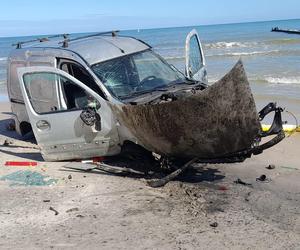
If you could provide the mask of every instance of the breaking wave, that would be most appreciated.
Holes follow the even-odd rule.
[[[0,57],[0,61],[6,61],[7,59],[7,57]]]
[[[279,53],[281,52],[278,50],[271,50],[269,51],[260,51],[242,52],[232,52],[228,53],[216,54],[206,55],[209,57],[231,57],[248,56],[263,55],[267,55]]]
[[[300,84],[300,76],[295,76],[293,77],[266,77],[265,80],[267,83],[276,84]]]
[[[242,48],[248,47],[252,45],[258,44],[256,43],[248,43],[244,42],[246,43],[238,42],[218,42],[216,43],[210,43],[203,45],[206,47],[204,48],[213,49],[229,48],[244,47]]]
[[[284,38],[282,39],[278,39],[266,40],[258,42],[238,42],[234,41],[228,42],[223,41],[219,42],[213,43],[204,44],[204,47],[208,49],[217,49],[236,48],[245,48],[269,45],[285,45],[300,44],[300,39],[292,38]]]
[[[288,85],[300,85],[300,76],[290,76],[280,77],[268,76],[264,76],[266,77],[253,78],[249,77],[249,81],[252,82],[260,83],[264,84],[277,85],[283,84]]]

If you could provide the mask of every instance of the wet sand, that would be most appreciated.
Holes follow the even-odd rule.
[[[196,171],[191,170],[179,179],[168,184],[164,188],[154,189],[147,186],[144,179],[121,177],[100,173],[80,173],[61,170],[67,162],[44,162],[35,144],[23,141],[15,132],[7,131],[6,126],[10,118],[10,109],[8,103],[0,103],[0,110],[0,178],[19,171],[33,171],[57,180],[56,184],[49,186],[18,186],[9,181],[0,181],[0,249],[161,249],[300,249],[300,181],[300,133],[293,135],[271,149],[242,163],[198,166]],[[39,161],[37,167],[8,167],[3,164],[9,160]],[[268,182],[260,182],[255,179],[264,173],[267,177]],[[250,185],[243,185],[233,183],[239,178]],[[13,143],[7,146],[2,145],[6,138]],[[274,164],[276,169],[270,170],[265,168],[270,164]]]

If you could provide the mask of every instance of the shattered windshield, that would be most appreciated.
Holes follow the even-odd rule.
[[[93,65],[92,68],[95,73],[100,79],[109,91],[115,96],[121,99],[125,99],[145,93],[156,91],[160,91],[171,85],[185,81],[185,77],[178,72],[165,62],[158,56],[151,51],[140,52],[135,54],[129,55]]]

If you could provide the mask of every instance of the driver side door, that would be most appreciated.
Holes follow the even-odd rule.
[[[186,47],[185,45],[186,59],[185,72],[187,77],[191,79],[193,79],[197,81],[200,81],[206,84],[208,83],[207,77],[207,73],[205,63],[205,59],[201,43],[197,31],[194,29],[187,35],[186,40]]]
[[[63,71],[52,67],[43,67],[37,66],[31,67],[19,68],[18,75],[23,97],[30,122],[37,142],[40,147],[43,158],[48,161],[75,159],[84,159],[99,156],[112,155],[117,153],[121,150],[118,145],[119,139],[115,121],[111,109],[103,98],[84,84],[70,75]],[[95,111],[94,114],[98,114],[99,121],[96,126],[88,123],[82,117],[82,112],[87,109]]]

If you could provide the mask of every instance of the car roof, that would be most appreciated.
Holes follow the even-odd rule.
[[[132,37],[118,36],[97,36],[93,37],[89,37],[68,42],[68,46],[64,48],[61,40],[57,39],[23,46],[24,49],[37,48],[57,48],[74,51],[87,61],[90,65],[126,55],[146,50],[151,48],[150,46],[143,42],[139,40]]]

